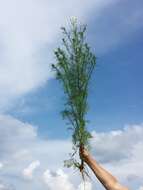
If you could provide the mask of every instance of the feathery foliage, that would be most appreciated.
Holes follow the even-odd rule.
[[[64,27],[61,28],[64,36],[62,40],[62,47],[57,48],[54,53],[55,53],[57,63],[52,65],[52,67],[56,73],[56,77],[61,83],[64,89],[65,95],[66,95],[65,108],[62,112],[63,118],[68,120],[68,124],[70,125],[69,129],[71,129],[73,133],[72,134],[73,149],[74,153],[70,154],[70,159],[65,161],[65,166],[70,167],[78,168],[82,173],[86,173],[84,165],[84,160],[80,157],[81,162],[77,161],[77,155],[81,147],[89,148],[89,142],[91,135],[89,131],[87,130],[86,125],[88,121],[86,120],[86,116],[88,109],[87,99],[88,95],[89,82],[96,63],[96,59],[95,55],[91,52],[90,48],[86,42],[85,43],[85,38],[86,26],[78,25],[76,20],[72,19],[70,24],[71,28],[68,30]]]

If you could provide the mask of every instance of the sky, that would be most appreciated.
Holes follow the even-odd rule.
[[[81,1],[77,0],[68,1],[64,0],[60,1],[56,0],[0,0],[0,190],[23,190],[27,189],[34,190],[52,190],[56,189],[63,190],[83,190],[83,184],[79,173],[63,167],[63,160],[68,159],[68,154],[71,150],[71,134],[61,116],[59,112],[63,109],[64,99],[64,95],[61,87],[51,69],[51,64],[55,62],[54,49],[60,46],[62,37],[60,27],[63,26],[69,27],[69,22],[71,17],[76,17],[80,23],[87,25],[86,39],[97,59],[97,64],[90,83],[88,103],[90,108],[87,117],[90,121],[88,127],[93,136],[91,141],[92,149],[92,153],[95,158],[124,184],[131,189],[139,190],[143,190],[143,137],[143,121],[142,117],[143,109],[143,89],[142,87],[143,77],[142,73],[143,69],[143,4],[142,0],[85,0]],[[91,172],[92,181],[87,180],[86,185],[86,190],[100,189],[104,189]]]

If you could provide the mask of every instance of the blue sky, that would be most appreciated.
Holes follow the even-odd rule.
[[[77,0],[70,2],[63,0],[62,3],[56,0],[51,1],[43,0],[39,1],[31,0],[6,0],[0,2],[0,137],[1,141],[0,150],[0,190],[8,189],[6,190],[30,188],[36,190],[44,189],[52,190],[58,188],[63,190],[82,190],[80,184],[81,180],[74,175],[71,170],[67,170],[62,167],[62,162],[71,150],[70,137],[70,131],[67,130],[66,122],[62,120],[60,112],[63,108],[64,100],[64,94],[61,86],[55,78],[54,74],[51,70],[51,63],[55,63],[53,50],[61,44],[61,35],[60,26],[68,26],[69,21],[72,16],[76,16],[81,23],[87,24],[87,41],[91,47],[97,58],[97,64],[90,85],[88,102],[90,110],[86,117],[91,121],[88,126],[94,137],[91,143],[93,148],[93,155],[112,172],[125,184],[131,188],[138,190],[142,190],[143,186],[142,179],[143,174],[141,169],[143,156],[142,152],[143,144],[142,136],[143,134],[143,121],[142,117],[143,109],[143,90],[142,86],[143,78],[142,74],[143,70],[143,3],[141,0],[131,1],[127,0],[123,1],[119,0],[90,0],[81,2]],[[87,189],[91,190],[97,187],[103,189],[96,180],[94,184],[87,183]],[[64,185],[64,189],[62,185],[57,181],[62,181]]]

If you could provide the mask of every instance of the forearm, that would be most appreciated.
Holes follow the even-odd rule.
[[[107,190],[128,190],[127,188],[120,185],[115,177],[113,176],[107,171],[103,168],[89,155],[85,160],[85,161],[87,164],[92,170],[98,179],[103,185]]]

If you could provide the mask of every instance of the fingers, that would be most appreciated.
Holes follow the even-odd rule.
[[[88,157],[89,155],[88,151],[83,147],[85,146],[80,146],[79,150],[79,154],[82,159],[84,159]]]

